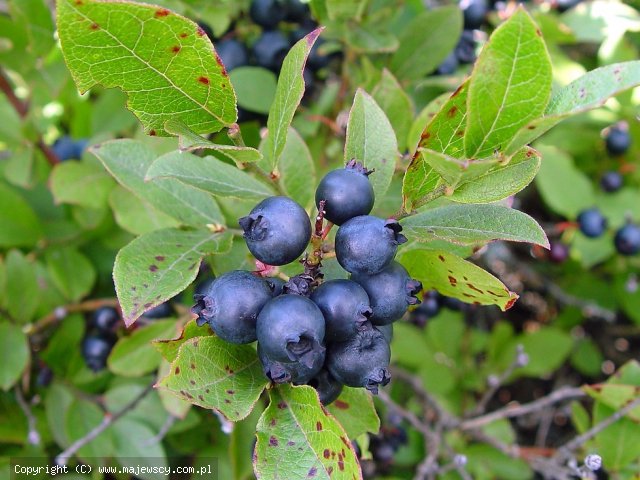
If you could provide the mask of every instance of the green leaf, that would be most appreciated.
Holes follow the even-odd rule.
[[[30,352],[26,336],[18,326],[13,325],[6,321],[0,319],[0,388],[6,391],[10,389],[18,380],[29,362]]]
[[[6,279],[5,296],[3,304],[11,318],[22,324],[29,322],[32,318],[38,306],[40,294],[35,262],[27,257],[17,250],[10,250],[6,256],[5,261]]]
[[[109,198],[109,203],[117,224],[123,229],[136,235],[141,235],[156,230],[175,227],[179,226],[179,222],[173,218],[153,207],[148,201],[140,199],[128,190],[120,186],[118,186],[111,191]]]
[[[394,130],[396,135],[399,150],[404,151],[407,147],[408,138],[413,118],[413,105],[410,98],[405,92],[396,79],[388,70],[384,69],[380,80],[372,92],[372,96],[380,108],[384,111]]]
[[[185,152],[170,152],[158,158],[151,166],[147,172],[145,181],[153,181],[157,179],[170,178],[177,180],[189,186],[194,187],[217,196],[259,200],[268,196],[273,195],[273,191],[264,183],[243,171],[211,156],[201,157]]]
[[[274,100],[271,106],[267,123],[268,133],[263,143],[261,150],[272,170],[276,169],[281,154],[285,146],[288,130],[296,110],[303,96],[305,87],[303,72],[308,56],[317,38],[322,31],[322,27],[310,33],[294,45],[284,59],[277,86]]]
[[[85,318],[80,314],[77,313],[66,316],[63,322],[61,322],[49,339],[46,348],[40,352],[39,356],[51,369],[57,378],[71,378],[84,367],[84,363],[81,351],[81,342],[85,332]]]
[[[413,18],[410,23],[404,26],[400,39],[400,46],[391,59],[391,69],[397,77],[403,80],[419,80],[436,69],[454,48],[462,31],[462,13],[459,7],[452,5],[426,11]]]
[[[259,480],[268,480],[283,478],[283,472],[289,478],[311,478],[325,480],[332,478],[361,478],[362,474],[351,443],[338,421],[321,406],[317,394],[311,386],[292,386],[283,384],[270,390],[270,402],[259,421],[257,428],[257,442],[254,453],[254,468],[256,476]]]
[[[149,373],[155,370],[159,365],[162,358],[159,352],[151,345],[150,341],[167,338],[175,334],[176,324],[174,319],[156,321],[136,330],[129,336],[119,339],[108,357],[108,364],[109,370],[118,375],[126,377],[138,377]]]
[[[198,326],[195,320],[191,320],[186,324],[178,337],[174,339],[162,340],[158,340],[154,342],[154,346],[160,353],[166,361],[173,362],[177,356],[180,348],[188,339],[211,335],[211,331],[208,325]]]
[[[141,121],[147,134],[166,135],[163,124],[171,118],[178,118],[198,133],[210,133],[234,123],[237,117],[234,92],[226,72],[206,33],[192,21],[163,8],[135,3],[92,0],[57,0],[58,32],[64,56],[78,89],[83,93],[98,84],[108,88],[118,87],[128,94],[128,106]]]
[[[446,252],[435,250],[410,250],[400,253],[400,260],[412,277],[421,281],[425,291],[433,288],[444,295],[456,298],[468,303],[477,303],[483,305],[497,305],[504,311],[512,307],[519,295],[510,291],[495,277],[481,268],[468,261]]]
[[[355,25],[345,30],[345,40],[348,44],[355,52],[377,53],[394,52],[398,47],[399,43],[397,38],[391,32],[387,31],[378,24],[372,23],[365,25]]]
[[[78,397],[69,406],[65,420],[64,429],[65,437],[72,443],[84,437],[95,428],[103,421],[104,413],[96,404]],[[81,458],[86,460],[93,461],[110,457],[113,453],[112,430],[108,428],[78,450],[77,455]]]
[[[425,130],[427,126],[448,100],[451,94],[446,92],[433,99],[430,103],[426,105],[413,122],[408,137],[408,149],[410,154],[413,155],[417,150],[419,142],[420,143],[422,134]]]
[[[210,232],[206,230],[190,231],[166,229],[151,232],[137,238],[120,250],[116,257],[113,275],[117,294],[122,310],[125,323],[128,327],[146,311],[164,302],[183,290],[195,279],[201,259],[204,255],[224,252],[230,250],[232,237],[229,233]]]
[[[544,113],[544,117],[532,121],[520,129],[507,148],[506,153],[510,154],[539,137],[564,119],[602,106],[607,99],[636,86],[640,85],[640,60],[609,65],[592,70],[554,93]]]
[[[517,370],[515,374],[535,377],[539,377],[551,373],[561,366],[570,354],[573,344],[573,340],[569,334],[555,327],[545,327],[536,331],[523,334],[515,338],[510,348],[506,350],[505,361],[507,365],[515,358],[517,345],[520,344],[524,347],[524,351],[529,355],[529,361],[527,365]]]
[[[0,247],[6,248],[23,246],[26,247],[34,246],[42,236],[41,227],[37,216],[27,202],[12,188],[0,182],[0,203],[2,207],[0,210],[0,241]]]
[[[177,119],[171,119],[165,123],[165,130],[169,133],[179,137],[179,141],[180,149],[184,151],[207,150],[211,150],[221,154],[228,158],[234,162],[243,163],[249,163],[256,162],[262,159],[262,154],[256,149],[249,147],[242,147],[216,144],[199,135],[192,130],[181,121]]]
[[[65,386],[61,383],[54,381],[46,391],[45,408],[49,428],[56,443],[61,447],[66,448],[70,443],[68,437],[66,436],[65,425],[69,409],[73,403],[74,399],[73,393],[70,388]]]
[[[533,243],[549,248],[549,243],[544,231],[533,218],[523,212],[499,205],[489,204],[471,204],[467,205],[449,205],[428,210],[408,217],[402,220],[403,232],[411,239],[422,242],[427,242],[437,238],[458,244],[467,245],[481,244],[494,240],[504,240]]]
[[[441,176],[448,186],[454,188],[460,183],[469,182],[493,168],[499,160],[497,157],[489,158],[481,160],[461,160],[436,151],[424,149],[420,149],[418,154],[423,156],[423,161],[427,163],[437,174]]]
[[[66,247],[64,248],[47,250],[45,257],[48,271],[52,280],[56,286],[65,296],[67,300],[75,302],[87,295],[91,290],[96,280],[97,273],[90,261],[76,249],[72,247]]]
[[[381,198],[389,187],[393,175],[398,154],[398,144],[392,126],[382,109],[378,106],[374,99],[361,89],[358,89],[355,95],[353,105],[350,111],[346,134],[346,139],[344,155],[345,163],[354,158],[361,162],[369,169],[376,170],[369,178],[373,186],[376,197]]]
[[[532,120],[542,115],[550,98],[552,76],[550,60],[540,32],[526,11],[521,7],[510,18],[494,31],[475,64],[469,87],[468,114],[468,123],[464,138],[465,153],[468,158],[481,158],[493,155],[496,150],[503,151],[519,129]]]
[[[168,468],[168,463],[164,449],[161,441],[154,441],[155,432],[144,423],[128,418],[123,418],[121,421],[115,422],[111,428],[115,457],[121,466],[133,469],[146,469],[138,477],[144,480],[159,480],[166,477],[162,470]]]
[[[471,181],[462,183],[458,185],[449,199],[460,203],[489,203],[501,200],[517,193],[531,183],[540,169],[541,161],[541,155],[535,150],[529,147],[524,147],[505,165],[497,165]]]
[[[246,67],[239,67],[230,72],[230,78],[237,96],[237,101],[238,105],[246,110],[264,114],[268,114],[276,94],[277,83],[276,76],[274,73],[264,68],[248,66]]]
[[[575,165],[570,156],[554,147],[538,145],[538,149],[542,155],[543,159],[540,170],[535,179],[536,186],[546,205],[553,211],[569,218],[575,218],[581,210],[595,205],[595,197],[592,184],[588,177],[579,169]],[[572,188],[567,188],[568,184]]]
[[[37,56],[45,56],[54,46],[54,27],[50,8],[44,0],[12,0],[10,3],[10,12],[14,22],[24,26],[27,36],[29,44],[28,52]]]
[[[640,457],[640,429],[637,422],[625,417],[615,422],[596,435],[595,442],[598,454],[602,456],[603,463],[609,471],[615,471],[630,465]],[[607,406],[600,402],[596,402],[593,411],[593,425],[597,424],[614,414],[616,410]]]
[[[262,371],[262,367],[254,348],[248,345],[239,345],[231,344],[213,336],[190,338],[181,346],[177,357],[171,365],[171,373],[159,382],[158,387],[166,389],[195,405],[218,411],[231,421],[237,421],[246,417],[250,413],[268,382]]]
[[[295,129],[290,128],[285,146],[281,156],[279,168],[280,172],[280,178],[279,182],[282,188],[287,195],[295,200],[301,205],[306,208],[312,204],[314,200],[316,181],[315,165],[308,147],[304,140]]]
[[[330,412],[344,429],[349,438],[356,439],[361,435],[367,433],[377,433],[380,428],[380,422],[370,393],[364,389],[360,388],[353,388],[345,386],[342,391],[339,397],[331,404],[327,408]]]
[[[101,165],[87,162],[66,162],[55,165],[50,178],[50,188],[57,203],[69,203],[97,209],[106,205],[109,193],[114,186],[114,182],[108,173]]]
[[[208,224],[224,224],[224,218],[216,202],[210,195],[188,186],[174,179],[163,179],[150,182],[143,181],[147,171],[156,158],[155,152],[150,148],[139,142],[127,139],[110,141],[92,147],[92,151],[102,162],[110,173],[124,187],[143,200],[147,201],[154,207],[187,225],[201,227]]]

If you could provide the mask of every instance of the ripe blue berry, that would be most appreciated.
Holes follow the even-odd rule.
[[[288,294],[283,294],[267,302],[258,316],[257,323],[257,339],[267,357],[278,362],[299,362],[310,368],[314,365],[318,357],[324,355],[325,349],[323,345],[325,333],[325,321],[319,308],[309,299],[300,295]]]
[[[278,31],[266,31],[255,42],[252,49],[254,58],[257,65],[271,70],[275,72],[279,71],[283,61],[290,48],[290,44],[288,40],[283,34]]]
[[[462,64],[469,64],[473,63],[476,59],[476,44],[473,31],[471,30],[464,30],[455,48],[454,53],[458,61]]]
[[[407,310],[408,306],[421,303],[415,295],[423,289],[420,282],[410,278],[405,268],[400,264],[394,261],[380,273],[374,275],[360,274],[353,274],[351,278],[362,286],[368,295],[373,313],[369,320],[375,325],[385,325],[393,322],[402,317]]]
[[[196,302],[191,311],[199,316],[196,323],[200,326],[207,323],[217,336],[231,343],[242,344],[256,341],[256,318],[263,307],[272,297],[272,290],[264,280],[246,271],[236,270],[224,274],[216,279],[206,293],[193,295]]]
[[[100,335],[91,335],[84,338],[81,347],[81,352],[86,364],[92,371],[96,372],[104,369],[107,363],[107,359],[115,343],[115,338],[108,335],[98,334]]]
[[[329,372],[329,371],[323,368],[311,379],[308,381],[308,385],[312,386],[317,392],[321,403],[326,406],[336,400],[342,391],[343,385],[334,378]]]
[[[281,362],[270,359],[265,353],[263,347],[258,342],[257,353],[262,364],[265,376],[275,383],[287,383],[302,384],[306,383],[319,373],[325,361],[325,353],[324,349],[320,354],[314,356],[312,364],[308,366],[304,363],[299,361],[289,362]]]
[[[549,254],[549,258],[552,262],[557,263],[562,263],[566,261],[569,256],[569,247],[563,243],[559,242],[552,242],[550,245]]]
[[[604,173],[600,180],[600,185],[602,189],[606,192],[611,193],[615,192],[621,189],[623,185],[623,176],[619,172],[615,171],[609,171]]]
[[[435,291],[429,291],[424,294],[422,301],[418,308],[412,311],[410,317],[411,323],[419,327],[423,327],[426,325],[427,321],[436,316],[439,312],[441,307],[440,302],[440,295]]]
[[[577,218],[580,230],[584,235],[590,238],[595,238],[601,236],[605,231],[607,227],[607,221],[598,208],[592,208],[580,212]]]
[[[70,136],[64,135],[56,140],[52,147],[54,153],[60,161],[65,161],[75,159],[80,159],[83,151],[87,144],[86,140],[75,141]]]
[[[268,30],[276,28],[278,23],[284,19],[286,14],[285,3],[281,0],[253,0],[250,5],[249,14],[253,22]]]
[[[120,316],[115,308],[111,307],[101,307],[94,311],[91,317],[91,323],[94,328],[101,332],[112,332],[120,320]]]
[[[625,154],[631,144],[631,138],[628,131],[618,126],[612,126],[609,131],[606,138],[606,146],[608,153],[614,156]]]
[[[215,48],[217,53],[225,67],[226,71],[229,72],[236,68],[247,65],[249,64],[248,52],[244,44],[234,39],[230,39],[226,40],[223,40],[215,44]]]
[[[368,178],[370,171],[352,159],[345,168],[333,170],[323,177],[317,188],[315,196],[316,207],[319,206],[321,200],[325,200],[324,210],[326,219],[337,225],[341,225],[348,220],[354,217],[368,214],[373,208],[375,196],[373,188]]]
[[[268,265],[284,265],[290,263],[296,259],[303,253],[311,238],[311,229],[310,220],[306,212],[299,204],[287,197],[281,196],[274,196],[261,201],[248,215],[239,219],[239,224],[244,232],[244,238],[251,253],[259,260]]]
[[[477,29],[481,27],[489,10],[489,6],[486,0],[462,0],[459,5],[463,11],[464,21],[464,29]]]
[[[304,22],[309,19],[310,15],[309,5],[298,0],[286,0],[286,20],[290,22],[299,23]]]
[[[380,325],[372,327],[374,328],[380,332],[381,332],[387,342],[387,343],[391,344],[393,337],[393,324],[390,324],[386,325]]]
[[[617,251],[622,255],[629,256],[637,254],[640,250],[640,226],[629,223],[619,229],[616,233],[614,239],[614,244]]]
[[[401,233],[402,228],[398,222],[392,219],[386,220],[372,216],[365,215],[352,218],[343,224],[338,230],[335,240],[335,251],[338,262],[344,269],[353,274],[376,274],[389,265],[395,256],[398,245],[408,241]]]
[[[376,395],[378,391],[378,386],[387,384],[390,379],[388,368],[390,357],[390,350],[389,345],[382,334],[377,330],[372,328],[358,333],[355,337],[345,342],[335,343],[329,346],[327,352],[326,367],[334,378],[342,384],[353,387],[364,387]]]
[[[354,336],[357,332],[371,327],[368,319],[372,313],[367,294],[361,286],[351,280],[338,279],[328,281],[319,286],[312,294],[310,298],[320,309],[326,321],[325,339],[327,343],[345,341]]]

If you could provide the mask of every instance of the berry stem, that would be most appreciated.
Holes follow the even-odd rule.
[[[119,309],[120,307],[117,298],[105,298],[103,299],[94,299],[79,303],[70,304],[65,306],[57,307],[54,311],[38,320],[37,322],[29,326],[25,331],[26,334],[30,336],[40,332],[48,327],[57,323],[69,314],[74,313],[93,311],[103,307],[113,307]]]

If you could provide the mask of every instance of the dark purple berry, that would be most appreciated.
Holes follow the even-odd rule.
[[[363,387],[377,395],[379,385],[385,386],[390,380],[388,369],[390,358],[390,348],[382,333],[375,329],[370,329],[360,332],[349,341],[329,345],[327,352],[326,367],[334,378],[342,384],[353,387]]]
[[[107,335],[98,334],[100,335],[91,335],[84,338],[81,347],[82,355],[88,368],[95,372],[99,371],[105,368],[107,363],[107,359],[115,343],[115,338]]]
[[[369,320],[375,325],[385,325],[393,322],[402,317],[410,305],[421,303],[415,295],[421,291],[422,287],[420,282],[411,278],[404,267],[394,260],[387,268],[375,275],[359,274],[353,274],[351,278],[363,287],[368,295],[373,313]]]
[[[489,10],[489,6],[487,0],[461,0],[460,7],[463,11],[464,21],[464,29],[477,29],[481,27]]]
[[[295,260],[303,253],[311,238],[311,226],[309,217],[304,209],[297,203],[288,197],[280,196],[274,196],[261,201],[248,215],[239,219],[239,223],[244,232],[244,236],[247,246],[255,258],[268,265],[285,265]]]
[[[285,20],[290,22],[297,23],[302,23],[309,19],[310,13],[308,3],[304,3],[299,0],[286,0],[286,15]]]
[[[464,30],[454,50],[455,56],[459,63],[464,64],[472,64],[476,59],[476,44],[473,30]]]
[[[328,281],[319,286],[312,294],[310,298],[320,309],[326,321],[325,339],[327,343],[345,341],[352,337],[359,331],[370,328],[370,324],[368,320],[372,313],[367,294],[361,286],[350,280],[339,279]]]
[[[208,323],[213,332],[222,339],[231,343],[242,344],[256,341],[256,318],[263,307],[272,297],[272,289],[264,280],[246,271],[236,270],[224,274],[216,279],[206,293],[194,295],[195,304],[191,311],[198,316],[197,322],[199,326]]]
[[[253,22],[268,30],[274,29],[280,21],[284,20],[285,16],[287,12],[285,2],[281,0],[253,0],[250,5],[249,14]]]
[[[614,239],[614,244],[617,251],[622,255],[629,256],[637,254],[640,250],[640,226],[629,223],[619,229],[616,233]]]
[[[340,225],[352,218],[363,215],[368,215],[373,208],[375,196],[373,188],[368,178],[371,172],[352,159],[345,168],[338,169],[331,171],[325,175],[318,185],[315,196],[316,204],[319,208],[320,201],[324,200],[325,218],[335,224]]]
[[[569,255],[569,248],[566,244],[559,242],[551,242],[549,252],[549,258],[552,262],[560,264],[564,262],[568,259]]]
[[[275,72],[279,71],[283,61],[289,50],[290,44],[288,40],[283,34],[278,31],[266,31],[259,37],[253,45],[252,51],[256,64],[261,67],[266,68]]]
[[[325,360],[325,350],[323,350],[313,357],[313,363],[309,366],[304,363],[299,361],[289,362],[281,362],[270,359],[265,353],[263,348],[258,341],[257,351],[259,358],[263,366],[264,375],[275,383],[286,383],[303,384],[308,382],[316,375],[320,372]]]
[[[142,314],[142,317],[149,319],[159,319],[166,318],[170,317],[174,315],[174,311],[171,303],[169,301],[159,304],[159,305],[148,310]]]
[[[611,193],[615,192],[621,189],[623,185],[623,176],[619,172],[615,171],[609,171],[604,173],[600,180],[600,185],[602,189],[606,192]]]
[[[607,221],[598,208],[592,208],[580,212],[577,218],[580,231],[586,236],[590,238],[596,238],[602,235],[605,231],[607,227]]]
[[[310,368],[314,365],[318,357],[324,355],[325,321],[319,308],[309,299],[300,295],[288,294],[283,294],[267,302],[258,316],[257,323],[257,339],[267,357],[278,362],[300,362]]]
[[[57,156],[60,161],[77,160],[81,158],[83,152],[87,145],[87,140],[74,141],[69,135],[64,135],[56,140],[52,147],[53,153]]]
[[[438,314],[441,308],[440,301],[440,295],[435,291],[429,291],[424,294],[421,305],[410,313],[410,322],[421,328],[425,326],[427,322]]]
[[[91,317],[91,325],[100,332],[112,332],[120,320],[120,316],[117,310],[112,307],[101,307],[94,311]]]
[[[337,260],[344,269],[353,274],[377,274],[392,262],[397,250],[398,245],[408,241],[401,233],[403,227],[394,219],[385,220],[374,216],[364,215],[350,219],[338,229],[335,240],[335,251]]]
[[[225,67],[226,71],[229,72],[236,68],[248,65],[249,61],[249,56],[246,47],[240,42],[234,39],[228,39],[216,43],[215,48],[217,53]]]
[[[469,307],[469,305],[462,301],[454,297],[443,296],[441,299],[441,304],[448,309],[454,311],[466,311]]]
[[[325,369],[321,369],[313,378],[308,381],[308,385],[312,386],[317,391],[320,401],[324,406],[328,405],[337,399],[342,391],[343,385],[339,382]]]
[[[631,144],[631,138],[627,129],[624,129],[619,126],[611,126],[605,140],[607,150],[611,155],[616,156],[624,154],[629,148]]]
[[[443,61],[437,69],[435,73],[438,75],[450,75],[454,73],[457,69],[459,65],[459,62],[457,58],[456,52],[454,51],[449,54]]]

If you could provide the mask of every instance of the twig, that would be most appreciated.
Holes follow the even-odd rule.
[[[102,299],[94,299],[83,302],[71,304],[64,306],[58,307],[52,312],[28,327],[24,332],[28,335],[32,335],[41,331],[50,326],[55,324],[65,318],[68,314],[82,312],[93,311],[99,308],[108,306],[109,307],[119,308],[118,300],[114,298],[106,298]]]
[[[579,448],[585,443],[608,427],[622,418],[634,409],[640,406],[640,396],[634,400],[628,403],[623,407],[604,419],[582,434],[574,438],[558,449],[555,458],[559,461],[565,460],[571,456],[573,451],[577,450]]]
[[[586,395],[580,388],[572,387],[564,387],[546,396],[532,402],[523,405],[511,406],[507,406],[503,408],[481,416],[462,421],[458,426],[462,431],[474,430],[501,419],[517,417],[541,410],[558,402],[575,399],[582,398]]]
[[[179,418],[173,415],[169,415],[159,431],[156,435],[145,441],[142,444],[143,447],[148,447],[161,442],[178,419]]]
[[[16,386],[15,390],[16,398],[17,402],[24,414],[27,419],[28,427],[28,435],[27,437],[29,444],[36,446],[41,444],[41,437],[37,429],[37,423],[36,419],[33,414],[29,405],[25,399],[22,391],[20,387]]]
[[[551,282],[546,282],[545,287],[546,291],[555,299],[563,305],[577,307],[589,318],[600,318],[608,322],[614,322],[616,318],[616,312],[605,308],[595,303],[572,295],[567,293],[557,285]]]
[[[378,393],[378,398],[390,408],[397,412],[398,414],[410,424],[419,432],[423,434],[423,436],[428,437],[432,435],[432,433],[428,426],[424,423],[412,412],[402,407],[392,400],[386,391],[380,389]]]
[[[141,400],[145,398],[153,388],[154,383],[150,383],[142,392],[120,410],[113,414],[106,414],[103,418],[102,422],[85,435],[72,444],[55,458],[56,465],[66,465],[68,461],[76,452],[96,438],[110,426],[122,417],[127,413],[135,408]]]

